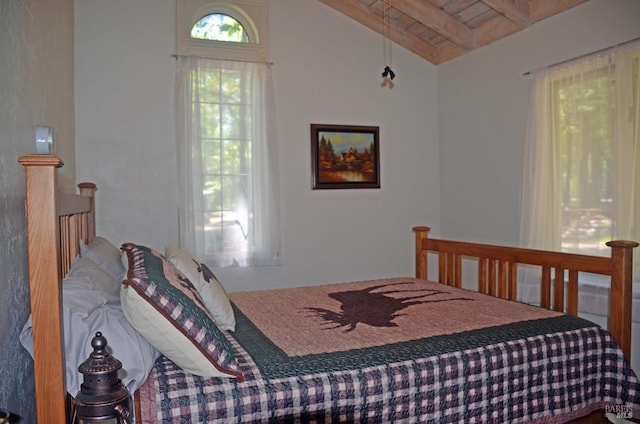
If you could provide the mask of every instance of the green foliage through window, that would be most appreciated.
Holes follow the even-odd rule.
[[[250,43],[249,37],[243,26],[235,19],[229,15],[218,13],[213,13],[203,17],[192,27],[190,36],[195,39],[212,40],[229,42]]]
[[[559,140],[559,152],[562,187],[562,231],[563,250],[567,251],[597,253],[598,249],[607,249],[603,242],[610,239],[613,231],[614,183],[611,168],[613,141],[613,127],[612,122],[614,115],[612,98],[613,94],[612,75],[615,69],[609,65],[579,74],[557,80],[554,84],[554,94],[556,99]]]

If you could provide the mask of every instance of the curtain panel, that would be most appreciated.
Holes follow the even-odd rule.
[[[529,94],[529,110],[527,119],[524,150],[521,220],[521,245],[531,248],[569,251],[580,253],[609,255],[610,251],[605,242],[612,239],[640,240],[640,41],[537,72],[531,80]],[[539,291],[524,278],[519,297],[525,301],[539,302]],[[635,279],[640,282],[640,262],[636,251],[634,266]]]
[[[216,267],[278,264],[280,259],[280,236],[277,149],[275,126],[275,113],[270,64],[238,61],[226,61],[192,57],[178,57],[175,86],[175,118],[180,204],[179,222],[181,247]]]

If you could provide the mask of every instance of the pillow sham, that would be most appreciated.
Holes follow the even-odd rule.
[[[127,254],[129,266],[128,274],[121,289],[121,301],[125,315],[134,328],[147,339],[150,344],[184,370],[193,374],[208,377],[232,377],[242,382],[243,377],[232,348],[223,331],[217,325],[198,292],[188,279],[160,253],[147,247],[125,242],[122,248]]]
[[[215,275],[206,265],[195,258],[185,251],[172,246],[165,246],[165,256],[167,260],[182,272],[196,288],[202,297],[205,304],[213,316],[214,319],[221,329],[229,331],[235,331],[236,322],[231,304],[223,287]]]
[[[87,359],[92,351],[91,341],[97,330],[101,331],[107,339],[110,351],[123,365],[118,376],[131,393],[138,389],[146,380],[159,354],[131,325],[125,317],[120,304],[119,293],[119,283],[97,265],[87,258],[78,257],[74,262],[62,285],[63,307],[62,311],[66,367],[66,381],[67,391],[74,396],[79,392],[83,377],[78,371],[78,367]],[[20,342],[33,358],[33,344],[32,321],[30,316],[20,334]]]
[[[88,258],[111,275],[116,281],[121,282],[125,276],[126,270],[122,262],[122,252],[106,238],[97,235],[89,244],[80,243],[80,256]]]

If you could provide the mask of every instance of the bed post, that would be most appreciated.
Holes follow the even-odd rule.
[[[19,157],[19,162],[25,167],[27,192],[25,204],[29,244],[28,248],[31,309],[33,326],[35,391],[38,423],[63,423],[67,422],[64,348],[62,318],[62,296],[60,266],[60,249],[58,244],[59,224],[57,211],[56,184],[57,176],[56,169],[64,165],[61,159],[51,155],[31,155]]]
[[[633,249],[640,244],[632,241],[611,241],[606,243],[612,250],[611,254],[612,260],[611,288],[609,298],[610,305],[609,330],[613,337],[620,347],[629,362],[631,359],[631,337],[632,315],[633,281]]]
[[[415,235],[415,272],[416,278],[423,279],[428,279],[428,269],[427,252],[424,246],[428,238],[428,234],[430,230],[430,227],[422,226],[417,226],[413,228]]]

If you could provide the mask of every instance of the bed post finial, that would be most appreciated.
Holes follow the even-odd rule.
[[[415,272],[416,278],[423,279],[428,279],[427,251],[426,247],[426,243],[428,239],[428,234],[430,230],[430,227],[424,226],[417,226],[412,228],[415,234]]]
[[[620,240],[605,243],[612,249],[611,255],[613,262],[613,266],[611,278],[609,328],[611,334],[620,347],[629,362],[631,359],[631,337],[632,315],[633,281],[633,249],[639,245],[637,242]]]

